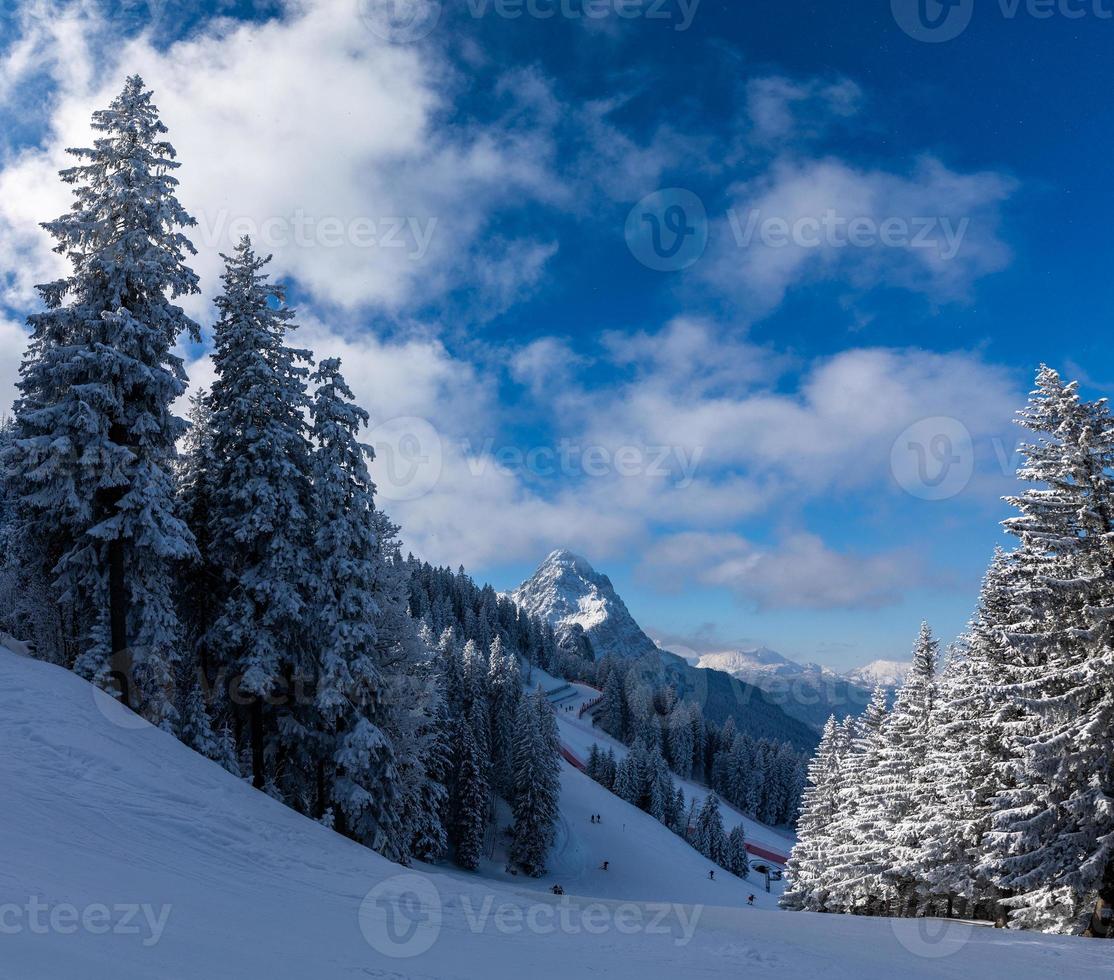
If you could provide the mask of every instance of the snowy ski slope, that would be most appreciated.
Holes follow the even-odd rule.
[[[211,980],[385,978],[637,977],[641,980],[743,976],[852,978],[1008,976],[1012,979],[1109,976],[1109,950],[1105,944],[948,924],[940,938],[933,924],[797,914],[735,905],[744,883],[701,883],[702,864],[685,844],[569,769],[565,781],[565,842],[553,866],[583,897],[557,898],[515,878],[503,883],[438,869],[404,870],[288,810],[146,724],[61,669],[0,650],[0,784],[4,789],[0,837],[0,974],[1,980]],[[590,837],[581,808],[605,814],[598,839]],[[605,849],[619,874],[604,880],[593,865]],[[712,902],[726,895],[724,904],[670,906],[661,902]]]

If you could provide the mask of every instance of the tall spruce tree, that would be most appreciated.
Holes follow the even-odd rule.
[[[544,874],[546,858],[555,838],[556,823],[559,815],[560,781],[557,725],[552,709],[542,693],[538,692],[520,700],[515,727],[513,760],[514,770],[513,803],[514,823],[512,828],[511,859],[529,875],[535,877]]]
[[[825,725],[819,746],[809,766],[808,783],[802,803],[801,817],[797,830],[798,841],[793,848],[786,870],[787,888],[781,900],[782,907],[815,911],[827,911],[827,893],[823,885],[825,872],[828,868],[834,842],[833,829],[840,810],[840,797],[844,787],[843,768],[848,748],[843,742],[843,732],[833,715]]]
[[[1007,635],[1019,653],[1005,679],[1009,696],[1019,700],[1029,714],[1009,726],[1021,749],[1012,785],[998,793],[990,840],[996,853],[995,884],[1017,894],[1006,900],[1018,925],[1057,931],[1087,930],[1099,901],[1108,910],[1114,903],[1114,643],[1114,502],[1110,474],[1114,461],[1114,428],[1105,402],[1089,403],[1081,400],[1076,387],[1045,366],[1038,374],[1036,390],[1018,420],[1037,440],[1023,447],[1024,461],[1018,477],[1033,486],[1009,500],[1019,513],[1004,524],[1021,541],[1016,556],[1023,618]]]
[[[727,839],[723,825],[718,796],[714,793],[709,793],[700,810],[697,819],[694,845],[699,852],[718,865],[727,866]]]
[[[215,618],[206,638],[216,669],[232,687],[238,730],[250,744],[253,784],[261,789],[280,764],[279,715],[290,717],[282,696],[299,678],[313,677],[312,649],[312,455],[307,433],[309,352],[288,347],[285,340],[295,314],[283,305],[284,291],[263,271],[270,259],[258,257],[246,237],[226,260],[214,337],[216,378],[210,395],[212,445],[215,467],[208,535],[215,592]]]
[[[490,701],[490,745],[493,786],[497,793],[509,799],[513,788],[513,755],[514,733],[518,711],[518,703],[522,696],[521,679],[517,658],[505,646],[501,637],[495,636],[490,648],[488,686]]]
[[[726,868],[733,874],[740,878],[745,879],[749,877],[750,869],[744,827],[740,824],[734,827],[728,835]]]
[[[333,807],[341,832],[351,829],[361,839],[398,860],[406,856],[398,831],[399,774],[389,729],[389,710],[384,670],[392,656],[391,637],[379,634],[382,611],[376,599],[380,584],[388,574],[374,497],[375,491],[367,465],[369,450],[359,442],[359,433],[370,417],[354,403],[354,396],[340,372],[339,360],[323,360],[311,378],[316,387],[312,405],[314,538],[311,561],[315,573],[313,610],[318,618],[314,706],[295,705],[285,734],[294,742],[286,754],[304,753],[306,765],[316,765],[317,818]]]
[[[1013,652],[1002,630],[1014,616],[1012,592],[1017,573],[1012,557],[999,548],[984,579],[977,612],[941,678],[940,692],[934,712],[927,764],[927,785],[918,806],[925,830],[913,864],[924,901],[945,904],[948,911],[985,918],[997,918],[994,902],[1002,896],[989,880],[983,864],[994,799],[1011,784],[1016,749],[1005,728],[1022,716],[1016,702],[1004,696],[1002,685]]]
[[[166,729],[175,725],[173,685],[181,633],[173,599],[175,564],[194,555],[195,542],[174,507],[175,444],[186,428],[170,409],[187,385],[183,365],[172,349],[183,334],[198,340],[198,328],[172,300],[199,291],[196,277],[185,262],[195,249],[181,230],[196,224],[176,200],[175,151],[162,137],[167,131],[141,78],[132,75],[109,108],[93,114],[94,147],[69,151],[81,162],[60,175],[75,191],[70,212],[45,226],[73,267],[70,275],[38,287],[47,310],[28,319],[34,333],[21,373],[16,411],[17,440],[4,459],[17,488],[23,553],[31,579],[53,582],[54,600],[63,606],[77,645],[58,657]]]
[[[455,770],[456,776],[452,818],[449,837],[454,849],[454,857],[457,864],[467,870],[476,870],[482,857],[489,798],[489,788],[470,722],[467,718],[459,721]]]

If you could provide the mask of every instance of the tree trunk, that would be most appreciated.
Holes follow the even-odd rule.
[[[135,685],[132,654],[128,641],[128,602],[126,580],[125,542],[118,537],[108,543],[107,549],[111,659],[112,670],[117,675],[122,702],[135,711],[140,701]],[[116,516],[118,506],[126,491],[126,487],[111,487],[100,491],[102,516],[106,519]],[[127,444],[127,432],[121,424],[115,423],[110,427],[109,438],[114,444],[122,446]]]
[[[1095,938],[1114,938],[1114,858],[1107,863],[1099,890],[1099,896],[1095,903],[1090,921],[1083,935]]]
[[[327,800],[328,796],[326,781],[326,761],[323,759],[318,762],[316,778],[317,788],[317,802],[315,815],[318,820],[324,817],[328,804]]]
[[[265,783],[264,773],[263,718],[263,702],[261,697],[256,696],[252,702],[250,709],[251,721],[251,738],[253,786],[257,789],[263,790]]]

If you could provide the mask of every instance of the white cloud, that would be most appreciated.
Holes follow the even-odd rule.
[[[275,244],[272,272],[308,292],[291,342],[343,360],[346,376],[377,424],[401,416],[427,421],[435,434],[438,475],[425,495],[386,502],[410,547],[434,561],[470,566],[535,558],[556,544],[585,549],[601,561],[647,550],[659,571],[697,576],[764,605],[778,604],[783,585],[798,584],[799,601],[834,607],[887,602],[894,557],[836,553],[808,534],[791,534],[775,548],[757,548],[735,530],[742,521],[783,513],[825,492],[865,492],[887,485],[889,449],[897,433],[917,418],[953,414],[977,436],[1000,430],[1018,395],[1003,372],[973,355],[873,348],[846,352],[802,365],[712,320],[682,316],[660,330],[606,335],[598,349],[584,352],[555,337],[463,357],[430,332],[380,335],[358,325],[366,305],[398,318],[466,282],[475,288],[467,313],[480,321],[508,310],[540,286],[558,245],[548,237],[499,238],[499,214],[532,203],[581,216],[655,188],[680,164],[717,159],[705,136],[682,137],[664,125],[636,140],[615,122],[622,101],[567,102],[537,69],[514,70],[493,90],[488,123],[444,124],[460,83],[435,46],[387,45],[361,25],[355,0],[306,0],[303,11],[263,23],[212,22],[167,47],[143,37],[109,40],[94,4],[42,4],[0,58],[0,112],[26,115],[31,79],[51,77],[42,147],[14,152],[0,161],[0,246],[5,252],[3,301],[11,308],[30,306],[34,286],[62,268],[38,222],[66,211],[70,198],[56,171],[70,164],[61,147],[89,144],[89,114],[112,99],[127,72],[139,71],[153,89],[182,161],[181,198],[199,220],[197,270],[210,293],[241,218],[259,232],[308,236],[306,243]],[[909,176],[859,169],[840,161],[782,161],[732,194],[735,205],[791,219],[835,208],[848,216],[929,215],[971,216],[971,228],[951,263],[908,249],[723,248],[710,254],[705,273],[717,289],[767,313],[796,285],[824,278],[844,279],[857,289],[894,284],[942,299],[963,297],[973,282],[1007,260],[995,223],[1010,183],[995,174],[961,175],[928,160]],[[757,157],[739,154],[751,170],[776,140],[797,145],[857,111],[861,94],[853,84],[766,78],[749,86],[750,135],[765,147]],[[582,457],[555,477],[508,465],[492,455],[524,415],[547,420],[554,440],[613,454],[600,473],[587,472]],[[0,320],[0,390],[13,379],[25,336],[19,326]],[[508,375],[521,387],[519,404],[499,405],[500,383]],[[207,354],[189,365],[195,386],[212,382]],[[594,366],[608,370],[613,387],[588,386],[582,379]],[[633,473],[621,473],[614,453],[643,450]],[[360,247],[351,237],[358,230],[380,236],[376,247]],[[383,456],[373,468],[383,484],[389,460]],[[664,533],[669,546],[654,553],[651,541]],[[205,302],[190,307],[205,319]]]
[[[710,325],[687,321],[617,347],[620,358],[640,356],[637,375],[613,392],[563,392],[566,419],[569,405],[581,406],[574,423],[585,427],[581,438],[613,447],[638,439],[645,444],[679,447],[686,455],[701,454],[701,475],[728,473],[756,484],[769,480],[801,499],[832,490],[890,485],[888,469],[894,439],[908,426],[922,419],[944,416],[957,419],[983,444],[1007,430],[1021,392],[1009,373],[969,352],[935,353],[916,349],[854,348],[804,366],[794,387],[781,382],[788,361],[742,340],[717,336]]]
[[[0,64],[0,97],[19,98],[19,81],[49,68],[56,81],[45,149],[23,151],[0,169],[0,241],[10,258],[8,302],[28,304],[34,283],[55,274],[60,266],[37,222],[66,210],[70,196],[56,175],[69,162],[62,147],[88,144],[90,112],[112,100],[127,73],[139,72],[151,87],[182,162],[180,198],[200,223],[192,234],[201,252],[195,264],[207,288],[215,287],[222,251],[249,229],[275,256],[275,273],[295,278],[319,299],[348,307],[371,303],[395,312],[408,302],[431,300],[460,282],[465,273],[482,291],[487,283],[497,307],[504,308],[537,281],[551,247],[512,241],[489,263],[485,250],[472,250],[493,211],[558,191],[545,166],[544,133],[519,125],[442,127],[436,120],[446,107],[449,79],[433,48],[386,44],[363,26],[352,0],[317,0],[283,18],[260,23],[212,22],[190,37],[160,50],[145,35],[120,43],[110,52],[92,50],[105,28],[95,12],[75,5],[50,8],[58,16],[27,20],[27,43],[17,42]]]
[[[772,547],[758,546],[738,535],[686,533],[665,538],[646,554],[642,573],[665,584],[687,580],[724,588],[761,609],[790,608],[827,609],[877,608],[896,603],[905,590],[924,580],[924,569],[906,552],[867,555],[833,551],[815,534],[793,533]]]
[[[858,168],[838,159],[808,160],[779,159],[765,174],[734,188],[728,217],[718,224],[707,262],[700,269],[704,279],[735,299],[751,316],[763,316],[777,307],[793,287],[825,280],[842,282],[858,293],[885,285],[920,293],[937,302],[966,301],[976,280],[1006,267],[1011,253],[999,234],[1000,207],[1016,186],[1011,179],[993,172],[962,174],[951,170],[935,159],[922,159],[909,175]]]
[[[890,466],[894,439],[913,421],[947,414],[961,420],[978,444],[984,478],[997,469],[991,439],[1009,429],[1009,419],[1022,393],[1007,373],[972,354],[880,349],[852,350],[809,364],[790,381],[780,377],[781,360],[744,342],[716,337],[711,324],[685,320],[621,345],[611,337],[597,357],[615,377],[625,371],[627,380],[611,389],[587,389],[577,378],[586,358],[558,338],[542,338],[516,350],[498,350],[486,365],[460,359],[436,344],[338,337],[306,331],[320,355],[340,351],[364,401],[430,420],[439,433],[440,474],[428,495],[387,505],[404,526],[405,539],[432,560],[481,565],[493,561],[531,560],[553,546],[582,547],[599,560],[650,554],[654,567],[675,581],[692,581],[691,561],[675,542],[722,542],[698,580],[721,585],[764,605],[783,604],[775,589],[791,581],[793,564],[806,561],[800,602],[829,607],[890,602],[897,558],[836,553],[803,532],[789,535],[775,548],[744,547],[736,529],[755,519],[796,527],[808,502],[833,494],[862,503],[880,497],[907,499]],[[775,366],[771,374],[730,386],[713,369],[716,352],[724,365],[748,357]],[[1000,483],[976,479],[954,506],[985,506],[1000,495]],[[514,422],[525,414],[543,416],[553,431],[533,445],[515,435]],[[509,410],[493,400],[504,370],[523,386],[521,403]],[[566,464],[555,460],[558,445],[570,454]],[[671,549],[654,544],[662,534],[675,543]],[[708,365],[711,386],[698,383]],[[911,581],[916,570],[899,569]]]
[[[863,94],[859,86],[847,78],[824,82],[816,79],[800,80],[779,76],[764,76],[749,80],[746,87],[747,113],[751,126],[751,135],[759,141],[783,144],[789,140],[816,137],[835,121],[853,116],[860,110]]]
[[[6,318],[0,318],[0,417],[9,413],[17,393],[15,385],[19,375],[19,368],[25,352],[29,334],[25,328]]]

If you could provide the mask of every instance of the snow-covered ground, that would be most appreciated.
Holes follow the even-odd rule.
[[[735,905],[738,889],[728,880],[698,886],[700,866],[686,863],[683,841],[651,831],[651,821],[572,772],[565,776],[566,843],[554,863],[581,895],[560,899],[525,886],[518,878],[502,883],[444,870],[404,870],[292,812],[140,721],[66,671],[0,650],[0,784],[5,788],[0,833],[0,972],[1,980],[168,980],[244,978],[461,978],[636,977],[640,980],[739,976],[854,978],[1008,976],[1012,979],[1109,976],[1109,948],[1102,943],[991,930],[954,923],[915,922],[798,914]],[[605,813],[599,839],[590,838],[578,807]],[[614,855],[615,878],[593,873],[598,845]],[[723,899],[723,905],[669,904]]]
[[[624,758],[628,751],[626,746],[609,736],[593,724],[589,713],[579,718],[579,707],[599,696],[599,691],[582,684],[567,684],[571,691],[555,705],[562,744],[572,751],[581,761],[587,761],[592,744],[597,744],[603,752],[611,748],[618,759]],[[787,856],[795,841],[791,832],[776,830],[750,819],[721,799],[721,809],[725,830],[729,832],[738,824],[743,826],[748,842],[762,847],[773,853]],[[709,792],[705,786],[674,776],[676,783],[683,789],[687,804],[696,799],[698,810]],[[544,691],[555,691],[568,683],[555,678],[538,668],[533,668],[532,684],[541,685]],[[565,712],[566,706],[574,709]]]
[[[567,763],[562,763],[561,819],[556,842],[548,860],[549,873],[538,880],[508,874],[503,859],[487,862],[480,868],[483,876],[522,888],[546,892],[559,883],[567,894],[626,901],[745,906],[748,896],[754,893],[756,907],[776,909],[778,890],[766,895],[762,878],[756,875],[746,882],[713,865],[654,818],[622,800]],[[600,814],[602,823],[591,824],[591,814]],[[607,871],[601,870],[603,861],[610,863]],[[714,869],[715,880],[708,876]]]

